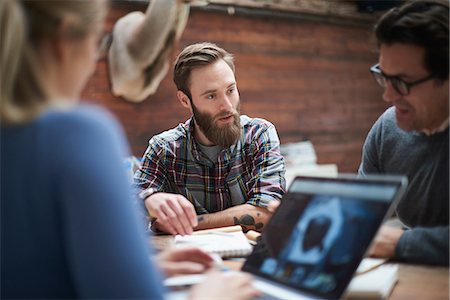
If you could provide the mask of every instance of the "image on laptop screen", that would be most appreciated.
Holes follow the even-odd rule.
[[[372,182],[363,180],[296,178],[266,228],[260,240],[244,265],[243,270],[268,279],[323,298],[339,298],[343,293],[391,205],[400,187],[399,182]]]

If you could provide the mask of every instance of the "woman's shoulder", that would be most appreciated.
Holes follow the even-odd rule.
[[[47,138],[60,145],[73,145],[78,142],[77,148],[85,146],[96,146],[87,144],[112,143],[119,143],[124,152],[128,151],[126,139],[122,128],[113,115],[106,110],[97,106],[91,105],[80,105],[70,109],[51,109],[41,116],[38,122],[42,132],[46,132]]]
[[[115,118],[106,110],[100,107],[93,105],[80,105],[72,108],[54,108],[49,110],[41,116],[39,122],[43,126],[55,126],[62,127],[67,129],[90,126],[99,127],[97,126],[106,127],[118,127],[118,124]]]
[[[63,135],[71,135],[72,138],[79,137],[84,137],[96,135],[112,135],[116,138],[123,134],[121,126],[112,114],[106,110],[100,107],[92,105],[81,105],[68,109],[62,109],[56,108],[48,111],[39,119],[39,126],[46,131],[50,132],[57,137]]]

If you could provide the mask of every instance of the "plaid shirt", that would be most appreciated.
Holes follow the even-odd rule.
[[[241,123],[241,137],[236,143],[220,152],[215,162],[211,161],[201,150],[193,135],[194,125],[192,118],[172,129],[155,136],[149,141],[149,145],[144,155],[142,167],[134,174],[134,181],[139,189],[153,188],[157,191],[181,194],[194,204],[197,214],[217,212],[233,206],[245,203],[263,207],[275,199],[280,199],[285,191],[285,181],[284,176],[285,170],[284,159],[280,153],[279,140],[274,124],[262,119],[252,118],[244,115],[240,117]],[[195,195],[203,195],[203,199],[196,199]]]

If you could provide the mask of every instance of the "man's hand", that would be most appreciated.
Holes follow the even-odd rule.
[[[160,253],[154,257],[154,261],[158,264],[167,277],[183,274],[195,274],[202,273],[209,269],[213,266],[214,261],[211,255],[204,251],[198,248],[190,247],[184,248],[173,248],[165,250]]]
[[[174,235],[177,234],[183,235],[192,234],[193,228],[197,226],[197,217],[194,206],[183,196],[178,194],[162,193],[154,193],[145,200],[145,205],[151,217],[157,218],[157,222],[156,227],[160,230]]]
[[[385,258],[390,258],[394,257],[397,243],[404,231],[402,229],[389,226],[383,225],[378,232],[374,240],[374,242],[368,254],[372,257]]]

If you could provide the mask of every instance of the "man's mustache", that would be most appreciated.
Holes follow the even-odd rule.
[[[226,112],[222,112],[216,115],[215,119],[217,119],[233,116],[235,117],[239,115],[238,114],[237,111],[230,111]]]

